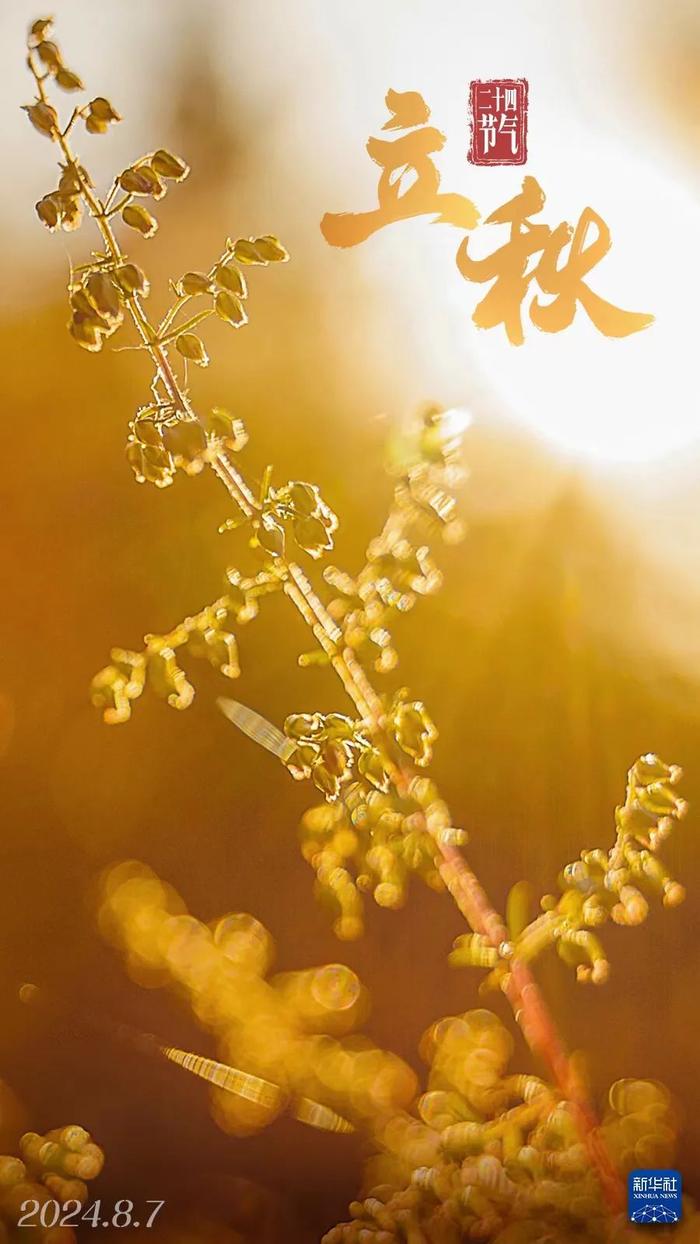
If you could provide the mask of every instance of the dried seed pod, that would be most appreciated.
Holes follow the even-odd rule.
[[[324,720],[321,714],[296,713],[288,716],[285,721],[284,726],[285,734],[290,738],[300,740],[310,740],[320,738],[324,729]]]
[[[88,105],[91,114],[100,121],[108,123],[121,121],[121,116],[107,99],[103,97],[95,97]]]
[[[103,134],[107,132],[109,127],[107,122],[101,119],[89,111],[85,119],[85,124],[87,132],[93,134]]]
[[[162,427],[148,418],[144,417],[139,418],[137,414],[137,417],[130,426],[133,436],[129,439],[134,439],[145,445],[153,445],[163,449],[164,445]]]
[[[261,521],[256,529],[256,535],[259,545],[274,557],[279,557],[283,555],[285,547],[285,537],[283,527],[269,514],[264,514]]]
[[[35,209],[39,218],[49,231],[53,232],[59,223],[60,217],[60,208],[58,198],[56,194],[50,194],[45,196],[35,204]]]
[[[122,292],[128,297],[135,295],[147,296],[150,288],[148,280],[144,272],[136,264],[128,263],[114,270],[114,278]]]
[[[294,520],[293,525],[294,537],[298,545],[310,556],[315,559],[319,558],[324,551],[330,551],[333,547],[333,539],[328,528],[321,518],[313,514]]]
[[[361,752],[358,763],[358,771],[374,788],[383,792],[387,792],[389,788],[389,778],[386,772],[381,754],[376,748],[371,747]]]
[[[222,289],[216,296],[215,303],[216,314],[225,322],[235,328],[243,326],[247,321],[248,317],[241,301],[237,296],[226,289]]]
[[[257,247],[256,242],[252,239],[238,239],[231,246],[235,258],[238,262],[249,265],[258,265],[267,266],[268,260],[260,252]]]
[[[57,134],[59,126],[56,110],[49,104],[42,101],[37,102],[23,108],[35,129],[40,133],[51,138]]]
[[[320,500],[320,493],[316,486],[300,481],[293,481],[288,485],[290,500],[296,516],[305,517],[317,514]]]
[[[84,84],[80,77],[76,73],[61,65],[55,73],[55,78],[56,84],[64,90],[70,92],[84,89]]]
[[[50,73],[54,74],[62,67],[62,58],[57,44],[48,40],[43,40],[36,45],[36,51],[38,56],[42,63]]]
[[[69,324],[69,331],[79,345],[83,348],[96,353],[102,348],[103,336],[94,322],[76,313]]]
[[[120,323],[123,317],[122,309],[118,293],[112,280],[103,272],[93,272],[88,277],[84,285],[91,301],[100,314],[111,324],[116,325]]]
[[[74,314],[81,316],[91,322],[101,331],[106,331],[108,327],[107,321],[102,317],[90,299],[84,287],[80,286],[72,290],[70,297],[70,304]]]
[[[163,428],[162,435],[163,444],[171,455],[176,466],[183,468],[191,474],[196,474],[203,467],[202,456],[207,446],[207,440],[205,430],[198,421],[178,419],[175,423],[168,424]]]
[[[125,224],[139,232],[146,238],[152,237],[158,229],[158,223],[156,219],[146,208],[139,204],[128,204],[122,209],[121,216]]]
[[[177,291],[182,296],[194,296],[210,292],[212,287],[212,283],[211,279],[207,274],[196,271],[191,271],[184,274],[177,283]]]
[[[222,264],[215,270],[215,281],[221,288],[229,291],[233,294],[240,298],[246,298],[248,293],[247,286],[244,276],[236,266],[232,264]]]
[[[265,235],[255,239],[254,245],[257,252],[266,262],[285,262],[289,260],[289,253],[274,235]]]
[[[81,198],[75,195],[67,195],[59,194],[60,212],[60,222],[61,228],[65,231],[72,231],[78,228],[82,222],[83,214],[83,206]]]
[[[312,780],[317,787],[324,795],[329,802],[335,802],[340,794],[340,780],[337,774],[333,773],[322,760],[318,759],[312,766]]]
[[[129,167],[120,174],[118,180],[120,187],[128,193],[136,195],[149,196],[155,199],[162,198],[166,192],[166,188],[158,175],[152,167],[145,163],[140,165]]]
[[[62,168],[61,176],[59,180],[58,190],[62,194],[73,196],[79,194],[82,189],[82,185],[80,173],[78,167],[74,164],[68,164]]]
[[[152,167],[159,176],[169,180],[180,181],[187,177],[190,170],[185,161],[164,149],[158,149],[151,158],[150,162]]]
[[[181,356],[193,362],[198,366],[205,367],[209,365],[209,357],[203,342],[195,333],[183,333],[178,336],[175,341],[175,346]]]
[[[145,445],[131,438],[127,443],[126,454],[127,460],[136,478],[139,483],[150,482],[162,488],[172,484],[174,470],[172,461],[166,451],[155,446]]]
[[[210,434],[223,442],[226,446],[234,452],[239,452],[247,444],[248,435],[243,421],[235,417],[223,407],[214,407],[207,414],[204,420],[206,429]]]
[[[48,17],[35,20],[31,25],[29,29],[29,44],[33,47],[46,38],[53,24],[53,17]]]

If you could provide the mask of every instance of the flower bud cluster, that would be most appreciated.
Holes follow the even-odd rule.
[[[39,1207],[52,1200],[64,1205],[68,1202],[84,1204],[88,1197],[87,1182],[99,1176],[104,1163],[104,1154],[85,1129],[76,1125],[70,1125],[41,1135],[31,1132],[22,1136],[20,1142],[20,1157],[0,1156],[0,1239],[6,1240],[5,1226],[13,1230],[26,1209],[25,1201],[36,1202]],[[76,1237],[71,1227],[60,1227],[61,1244],[74,1244]],[[51,1233],[49,1229],[42,1237],[48,1239]]]
[[[201,472],[212,449],[223,447],[232,452],[239,452],[247,442],[247,435],[243,422],[221,407],[212,408],[201,420],[182,418],[169,406],[140,408],[131,424],[126,447],[127,459],[138,482],[150,482],[163,489],[172,483],[177,468],[192,476]]]
[[[492,969],[482,988],[503,987],[507,976],[507,959],[514,955],[528,962],[553,945],[561,959],[575,970],[579,982],[606,983],[611,968],[599,937],[592,931],[610,921],[623,926],[641,925],[649,913],[648,895],[659,894],[665,907],[679,906],[685,896],[684,887],[672,878],[656,853],[676,823],[686,815],[687,805],[675,789],[683,773],[678,766],[666,764],[652,753],[638,759],[628,773],[625,802],[615,810],[616,841],[607,853],[599,849],[583,850],[579,859],[566,865],[559,878],[561,896],[545,895],[541,902],[543,913],[529,924],[508,944],[508,956],[471,934],[458,938],[449,960],[456,966],[488,967]]]
[[[327,569],[324,577],[338,595],[329,604],[329,612],[342,629],[344,642],[364,665],[373,667],[377,672],[388,672],[396,666],[398,659],[391,632],[395,618],[411,609],[419,597],[434,593],[440,587],[442,579],[426,544],[414,542],[409,536],[413,528],[438,527],[446,539],[456,539],[462,529],[454,516],[455,500],[451,490],[461,476],[457,464],[459,440],[452,427],[451,413],[431,405],[424,413],[417,433],[401,450],[396,468],[397,479],[392,509],[381,533],[368,545],[365,565],[357,577],[353,578],[333,567]]]
[[[453,1244],[472,1239],[518,1244],[540,1240],[577,1240],[591,1244],[617,1239],[618,1224],[607,1215],[600,1191],[577,1130],[571,1107],[556,1091],[536,1076],[506,1073],[514,1047],[511,1036],[492,1012],[480,1009],[435,1022],[422,1039],[421,1052],[430,1066],[428,1088],[418,1101],[418,1118],[405,1116],[388,1120],[375,1131],[380,1152],[367,1163],[363,1198],[350,1204],[351,1221],[331,1229],[324,1237],[324,1244],[388,1244],[396,1240],[429,1240],[438,1244]],[[664,1088],[647,1081],[619,1081],[610,1089],[610,1108],[601,1130],[619,1169],[670,1162],[673,1148],[673,1115]]]
[[[268,488],[262,504],[261,514],[254,527],[255,541],[266,554],[273,558],[282,558],[285,554],[288,537],[292,537],[298,547],[314,559],[318,559],[327,551],[333,549],[333,535],[338,526],[337,517],[323,499],[317,486],[303,481],[290,481],[280,488]]]
[[[141,653],[114,648],[111,653],[112,663],[94,676],[91,687],[91,698],[94,705],[102,709],[107,724],[119,724],[130,719],[132,702],[142,694],[147,684],[174,709],[186,709],[192,702],[196,692],[178,662],[177,650],[183,648],[193,657],[206,659],[226,677],[235,679],[240,673],[236,636],[228,629],[232,618],[241,616],[235,597],[224,596],[193,617],[186,618],[168,635],[146,635],[146,647]]]
[[[396,909],[406,901],[409,876],[414,873],[433,889],[442,891],[444,884],[438,870],[437,837],[455,846],[466,842],[467,833],[449,826],[447,809],[430,779],[416,776],[409,783],[405,793],[399,794],[391,782],[383,789],[366,775],[354,777],[343,789],[340,800],[311,807],[302,818],[300,832],[302,853],[316,873],[316,888],[319,899],[330,908],[334,918],[334,932],[345,941],[360,937],[363,930],[363,894],[371,894],[379,906]],[[372,752],[360,752],[360,761],[367,756],[367,769],[376,762]],[[380,774],[383,770],[380,754],[376,761]]]

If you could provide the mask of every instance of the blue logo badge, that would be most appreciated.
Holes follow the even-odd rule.
[[[657,1224],[667,1224],[679,1222],[682,1214],[682,1179],[678,1170],[664,1169],[648,1170],[642,1169],[630,1172],[628,1176],[628,1218],[632,1223]]]

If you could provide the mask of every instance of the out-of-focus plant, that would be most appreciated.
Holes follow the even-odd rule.
[[[88,1197],[87,1183],[100,1175],[104,1162],[104,1154],[85,1129],[75,1124],[49,1131],[45,1136],[30,1132],[22,1136],[20,1142],[20,1156],[0,1156],[0,1241],[21,1238],[25,1230],[38,1231],[42,1239],[60,1244],[74,1244],[77,1238],[71,1226],[39,1227],[42,1207],[51,1201],[63,1208],[82,1206]],[[22,1216],[29,1219],[21,1231],[17,1225]],[[28,1216],[34,1213],[33,1222]]]
[[[97,352],[128,317],[153,368],[150,396],[131,420],[126,454],[138,480],[165,487],[179,468],[189,475],[210,467],[224,485],[236,510],[224,528],[246,530],[251,569],[229,568],[225,595],[163,635],[146,637],[143,651],[114,649],[111,662],[93,681],[93,698],[109,723],[125,722],[147,683],[177,709],[187,708],[195,692],[180,662],[181,653],[205,658],[230,679],[239,675],[236,629],[256,616],[262,598],[274,593],[287,599],[305,622],[316,646],[299,664],[324,663],[337,675],[352,706],[348,713],[291,714],[280,730],[233,700],[221,702],[227,717],[279,758],[294,778],[311,780],[325,800],[304,817],[301,848],[315,871],[319,895],[332,906],[338,936],[350,940],[362,932],[362,895],[370,892],[383,907],[402,905],[411,873],[449,891],[471,930],[453,951],[453,961],[489,968],[488,983],[503,991],[531,1049],[544,1062],[557,1110],[563,1102],[610,1209],[619,1210],[622,1197],[620,1174],[598,1120],[530,968],[533,958],[551,944],[578,969],[579,979],[603,982],[608,965],[593,929],[609,917],[620,923],[638,923],[647,910],[642,888],[660,889],[668,906],[684,894],[659,863],[656,849],[686,807],[674,791],[681,771],[648,755],[632,767],[625,804],[617,810],[617,841],[610,854],[588,850],[562,874],[562,897],[543,900],[543,915],[530,922],[519,886],[512,891],[507,921],[494,909],[461,851],[467,840],[426,771],[438,733],[424,704],[403,689],[378,690],[373,681],[396,667],[393,623],[441,583],[427,540],[437,531],[448,541],[460,536],[453,491],[458,478],[459,415],[430,405],[395,458],[393,503],[381,533],[368,547],[365,565],[355,577],[330,567],[316,586],[298,559],[316,562],[332,550],[337,521],[314,484],[297,480],[273,485],[270,468],[254,490],[235,461],[247,438],[239,420],[222,408],[198,413],[191,400],[188,367],[210,362],[199,329],[214,314],[236,329],[246,322],[247,270],[289,258],[274,235],[231,241],[208,271],[190,271],[173,283],[174,302],[161,321],[152,323],[145,310],[149,279],[123,250],[121,228],[151,238],[158,226],[150,207],[189,171],[182,159],[160,148],[119,173],[105,197],[98,192],[71,145],[77,126],[99,135],[120,119],[116,108],[102,96],[74,108],[64,124],[49,97],[49,87],[75,92],[83,87],[51,38],[48,19],[31,26],[27,56],[38,94],[26,111],[34,127],[60,150],[60,183],[37,204],[38,216],[49,229],[75,230],[86,213],[100,234],[100,248],[73,269],[69,283],[70,331],[80,346]],[[210,935],[189,923],[181,946],[195,945],[208,972],[224,955]],[[491,1126],[498,1114],[471,1121]]]
[[[418,1086],[413,1071],[397,1057],[353,1035],[368,1013],[368,995],[353,971],[341,963],[269,975],[275,948],[268,930],[250,914],[228,913],[208,926],[188,914],[180,897],[143,865],[130,862],[111,869],[104,882],[99,920],[103,933],[126,952],[129,973],[138,983],[173,988],[187,1000],[199,1022],[215,1036],[223,1063],[160,1045],[161,1055],[211,1084],[214,1116],[225,1130],[239,1134],[256,1133],[284,1112],[312,1126],[334,1132],[348,1132],[379,1117],[390,1116],[412,1103]]]
[[[489,1010],[477,1010],[439,1020],[423,1035],[421,1052],[430,1069],[427,1090],[418,1100],[416,1114],[397,1116],[378,1129],[379,1151],[366,1165],[362,1198],[350,1204],[351,1220],[330,1230],[323,1244],[390,1244],[397,1239],[452,1244],[468,1239],[495,1240],[500,1244],[534,1244],[539,1241],[578,1241],[582,1244],[607,1244],[632,1238],[633,1228],[610,1217],[571,1110],[554,1086],[532,1075],[507,1073],[514,1046],[510,1034]],[[624,1172],[639,1166],[667,1166],[673,1161],[675,1108],[665,1088],[652,1081],[620,1080],[611,1086],[600,1132],[618,1168]],[[699,1221],[688,1204],[685,1227],[673,1239],[695,1239]]]

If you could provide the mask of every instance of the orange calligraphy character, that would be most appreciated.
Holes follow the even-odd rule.
[[[654,315],[624,310],[615,306],[594,293],[582,280],[610,249],[611,235],[607,224],[591,207],[585,207],[574,230],[564,222],[554,231],[534,274],[543,293],[554,295],[553,301],[544,304],[535,296],[530,307],[531,320],[541,329],[548,332],[561,331],[572,323],[578,301],[597,329],[606,336],[623,337],[646,328],[654,319]],[[569,259],[562,268],[558,268],[558,260],[564,247],[570,241]],[[586,246],[586,238],[591,225],[595,225],[596,237]]]
[[[365,146],[371,158],[382,169],[378,190],[379,207],[369,212],[325,214],[321,222],[321,232],[329,244],[339,247],[348,247],[360,244],[385,225],[426,214],[436,215],[435,223],[446,223],[466,229],[474,228],[480,216],[472,201],[458,194],[439,192],[440,176],[431,156],[444,146],[445,136],[435,128],[426,124],[431,112],[419,92],[396,92],[390,89],[385,100],[392,117],[382,126],[383,130],[411,130],[392,141],[372,137]]]
[[[611,237],[607,224],[590,208],[584,209],[575,230],[564,221],[554,230],[543,224],[533,224],[529,217],[544,207],[545,195],[535,178],[528,176],[523,180],[521,193],[492,213],[485,223],[510,224],[510,238],[506,244],[484,259],[474,259],[469,253],[467,238],[462,242],[457,255],[457,266],[465,279],[479,282],[494,281],[492,287],[476,308],[473,318],[478,327],[489,328],[502,323],[512,344],[521,345],[524,339],[521,314],[523,301],[531,281],[535,280],[542,293],[553,295],[553,301],[544,304],[536,295],[529,306],[531,320],[543,331],[558,332],[570,325],[579,302],[597,329],[604,335],[622,337],[647,327],[655,318],[649,314],[625,311],[604,300],[590,289],[583,279],[610,249]],[[586,237],[591,223],[597,228],[597,237],[586,246]],[[560,267],[559,262],[565,246],[571,243],[567,262]],[[528,259],[539,252],[540,260],[528,270]]]

